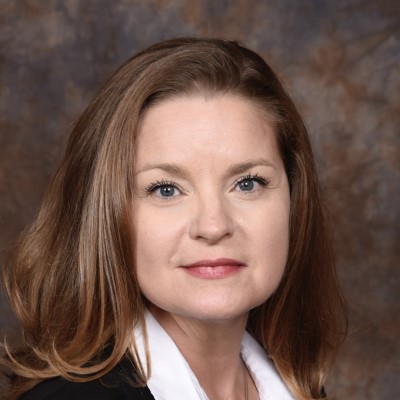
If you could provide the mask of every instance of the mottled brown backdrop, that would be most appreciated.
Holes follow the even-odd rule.
[[[68,130],[96,90],[115,68],[136,51],[156,41],[178,35],[222,36],[239,40],[263,54],[280,73],[303,113],[309,128],[322,180],[329,199],[336,231],[340,278],[350,304],[352,333],[342,350],[329,381],[328,390],[337,399],[400,399],[400,309],[399,305],[400,213],[400,3],[396,0],[235,0],[113,0],[0,0],[0,262],[4,261],[5,252],[20,231],[34,216],[47,183],[62,155]],[[0,301],[0,329],[12,338],[17,337],[17,325],[5,299]]]

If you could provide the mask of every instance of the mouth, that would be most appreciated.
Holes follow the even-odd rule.
[[[201,278],[210,279],[223,278],[237,273],[241,271],[246,266],[244,263],[237,260],[225,258],[221,258],[213,260],[202,260],[195,263],[182,266],[188,274]]]

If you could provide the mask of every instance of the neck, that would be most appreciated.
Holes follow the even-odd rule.
[[[243,392],[245,388],[245,382],[244,365],[240,355],[241,344],[247,321],[247,314],[228,320],[200,320],[193,318],[188,318],[166,312],[152,305],[150,311],[173,340],[186,360],[210,399],[243,399]]]

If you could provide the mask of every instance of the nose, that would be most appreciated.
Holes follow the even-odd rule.
[[[232,215],[229,209],[229,205],[224,202],[224,199],[221,199],[216,196],[206,196],[208,197],[196,201],[193,217],[189,230],[189,234],[192,239],[205,241],[209,244],[214,244],[233,235],[233,227],[234,227]]]

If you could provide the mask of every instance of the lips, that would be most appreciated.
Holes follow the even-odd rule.
[[[185,271],[192,275],[202,278],[210,279],[215,278],[221,278],[229,276],[239,272],[245,265],[245,264],[237,260],[225,258],[220,258],[213,260],[202,260],[192,264],[184,265],[183,267]]]

